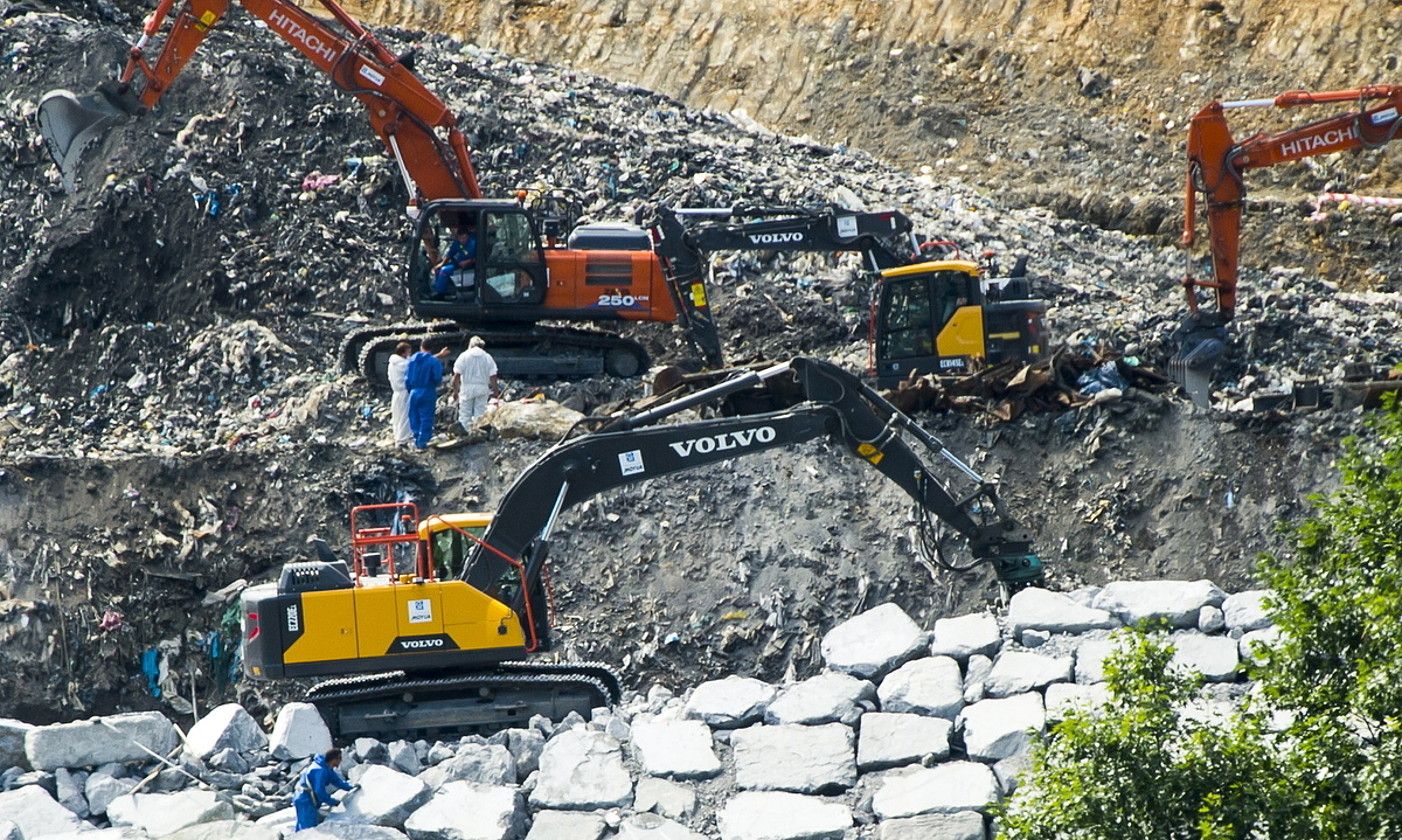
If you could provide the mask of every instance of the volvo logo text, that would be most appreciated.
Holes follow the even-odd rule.
[[[705,454],[748,446],[752,443],[767,443],[775,441],[776,431],[771,425],[756,428],[685,440],[669,444],[673,451],[683,458],[689,457],[692,453]]]
[[[402,639],[399,643],[404,649],[417,649],[440,648],[444,645],[443,638],[430,638],[426,639]]]
[[[754,234],[749,235],[749,239],[755,244],[771,244],[798,243],[804,241],[804,235],[800,232],[790,232],[786,233]]]

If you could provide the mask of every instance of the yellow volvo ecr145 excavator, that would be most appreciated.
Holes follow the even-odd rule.
[[[959,572],[988,561],[1008,589],[1039,584],[1043,573],[1029,533],[1006,512],[995,485],[947,450],[942,443],[856,377],[826,362],[801,357],[760,370],[740,370],[710,388],[659,400],[645,411],[581,421],[597,429],[561,441],[524,471],[506,493],[496,513],[420,517],[412,503],[360,507],[351,514],[352,543],[348,562],[319,545],[320,560],[286,564],[278,581],[251,587],[242,594],[244,670],[253,678],[337,676],[313,689],[309,696],[339,735],[413,736],[494,730],[524,723],[535,713],[556,717],[614,703],[620,695],[620,680],[606,664],[546,663],[533,656],[554,648],[547,564],[552,535],[561,511],[602,492],[710,464],[813,439],[828,438],[898,484],[915,502],[920,546],[932,561]],[[717,408],[720,416],[678,424],[659,422],[688,408]],[[970,488],[956,496],[944,474]]]

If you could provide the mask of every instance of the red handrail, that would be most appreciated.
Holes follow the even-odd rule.
[[[492,553],[516,569],[520,580],[526,614],[527,634],[530,642],[525,648],[527,652],[536,652],[540,647],[539,639],[535,631],[535,624],[532,605],[527,582],[525,564],[507,554],[476,535],[448,521],[438,514],[432,514],[425,522],[430,523],[436,520],[444,523],[447,527],[464,536],[484,549]],[[433,561],[431,541],[424,541],[429,543],[427,547],[429,565],[433,566]]]

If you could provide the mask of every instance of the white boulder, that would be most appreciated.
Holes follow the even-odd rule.
[[[993,656],[1002,645],[1002,637],[996,618],[988,613],[976,613],[959,617],[939,619],[935,622],[930,651],[933,656],[948,656],[962,662],[975,654]]]
[[[283,705],[278,714],[269,743],[273,757],[280,760],[296,760],[324,753],[333,746],[331,735],[321,714],[313,704],[302,702],[293,702]]]
[[[25,752],[32,767],[37,770],[94,766],[110,763],[145,762],[151,759],[146,749],[165,757],[180,741],[172,723],[157,711],[114,715],[74,722],[33,728],[25,734]]]
[[[1074,661],[1068,657],[1056,657],[1032,652],[1004,650],[995,661],[991,672],[985,682],[987,695],[994,698],[1007,697],[1044,688],[1053,683],[1071,681]]]
[[[618,840],[706,840],[703,836],[693,832],[685,826],[657,814],[649,813],[639,813],[625,819],[619,827],[617,836]]]
[[[1225,636],[1210,636],[1195,632],[1174,633],[1169,641],[1175,647],[1171,667],[1190,669],[1199,673],[1209,682],[1222,682],[1235,680],[1238,675],[1238,641]]]
[[[736,728],[759,722],[763,717],[768,704],[778,692],[773,685],[757,679],[732,675],[723,679],[704,682],[695,688],[685,704],[684,713],[687,717],[698,719],[715,728]]]
[[[667,719],[650,716],[640,716],[634,720],[632,727],[632,746],[645,772],[654,776],[669,776],[680,779],[692,779],[709,778],[720,773],[721,765],[713,749],[711,730],[702,721]]]
[[[1028,748],[1033,738],[1045,732],[1045,712],[1042,696],[1035,691],[1007,698],[984,700],[965,708],[956,724],[962,728],[968,757],[979,761],[994,762],[1018,753]]]
[[[1074,674],[1076,683],[1087,684],[1105,682],[1104,661],[1117,647],[1117,641],[1112,638],[1085,639],[1076,647]]]
[[[857,767],[862,772],[884,769],[919,762],[927,756],[941,761],[950,755],[949,737],[953,727],[952,720],[905,713],[872,712],[863,716],[858,738]]]
[[[876,688],[868,681],[837,672],[826,671],[813,677],[783,688],[767,707],[765,721],[772,724],[804,724],[813,725],[832,722],[852,723],[864,710],[863,701],[872,702],[876,697]]]
[[[959,811],[947,813],[936,813],[884,821],[880,823],[876,840],[986,840],[983,815],[975,811]]]
[[[243,707],[236,703],[227,703],[212,709],[191,728],[186,737],[186,752],[204,760],[219,751],[227,748],[239,753],[248,753],[268,746],[268,739],[259,725]]]
[[[449,782],[438,790],[429,801],[414,811],[405,821],[404,829],[411,840],[517,840],[524,830],[525,814],[520,792],[516,787],[484,785],[463,781]]]
[[[959,664],[951,657],[940,656],[919,659],[901,666],[881,680],[878,693],[882,710],[890,712],[909,712],[953,719],[963,706],[964,689]]]
[[[953,812],[985,809],[996,801],[999,793],[998,784],[993,772],[987,765],[969,761],[953,761],[927,768],[921,768],[905,774],[891,775],[882,782],[872,799],[873,812],[882,820],[912,817],[928,813]]]
[[[787,791],[797,793],[826,793],[844,790],[855,784],[857,774],[853,751],[853,731],[840,723],[816,726],[754,726],[736,731],[731,737],[737,786],[742,789]]]
[[[653,777],[640,778],[636,786],[634,808],[638,811],[653,811],[670,819],[683,820],[694,812],[697,804],[697,793],[690,788],[667,780]]]
[[[143,830],[153,837],[163,837],[186,827],[209,822],[232,820],[235,815],[231,805],[218,797],[213,791],[188,790],[180,792],[148,794],[144,793],[128,794],[117,798],[108,804],[106,815],[114,826],[132,826]]]
[[[530,831],[525,840],[600,840],[608,828],[602,815],[592,813],[546,810],[537,813],[534,817]]]
[[[465,781],[483,785],[509,785],[518,782],[519,769],[511,752],[506,746],[498,744],[483,744],[467,742],[462,745],[454,757],[439,764],[422,774],[424,780],[436,785],[457,781]]]
[[[36,785],[26,785],[0,794],[0,822],[8,821],[15,824],[24,838],[36,838],[46,835],[89,830],[91,826],[79,819],[77,815],[60,805],[47,791]]]
[[[1162,619],[1175,628],[1195,627],[1200,609],[1205,605],[1221,606],[1226,595],[1210,581],[1204,579],[1195,581],[1160,580],[1156,581],[1116,581],[1105,586],[1095,598],[1095,607],[1112,613],[1125,623],[1132,624],[1151,619]]]
[[[383,765],[368,765],[359,779],[360,788],[347,794],[342,801],[342,810],[332,812],[327,822],[357,823],[402,828],[409,816],[430,799],[432,792],[423,781]]]
[[[535,787],[530,796],[531,805],[538,809],[586,810],[629,806],[633,799],[633,782],[624,766],[619,742],[607,734],[576,727],[547,741],[541,756],[539,773]]]
[[[1222,605],[1225,623],[1228,630],[1246,632],[1263,629],[1270,626],[1274,623],[1266,607],[1266,600],[1271,594],[1270,590],[1262,589],[1246,591],[1227,596]]]
[[[921,654],[926,647],[926,636],[910,617],[895,603],[886,603],[846,620],[829,631],[821,641],[821,653],[828,668],[866,679],[874,679]]]
[[[853,824],[851,809],[847,805],[814,797],[782,792],[741,792],[734,796],[721,811],[717,820],[722,840],[841,840]]]
[[[1062,594],[1035,587],[1029,587],[1013,595],[1009,602],[1006,621],[1014,636],[1020,638],[1024,630],[1042,630],[1052,633],[1063,633],[1076,634],[1098,629],[1112,629],[1120,626],[1120,621],[1104,610],[1087,607]]]

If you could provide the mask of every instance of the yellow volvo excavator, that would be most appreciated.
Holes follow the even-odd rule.
[[[608,490],[747,455],[826,436],[900,486],[915,501],[921,546],[933,562],[961,571],[986,561],[1010,589],[1039,584],[1043,571],[1028,532],[1006,513],[995,483],[983,477],[857,377],[825,362],[802,357],[760,370],[739,370],[711,387],[661,398],[643,411],[582,421],[596,430],[566,438],[524,471],[507,491],[497,512],[424,516],[409,503],[363,506],[352,511],[350,559],[339,558],[322,542],[317,560],[286,564],[277,582],[251,587],[242,595],[244,669],[253,679],[334,676],[309,694],[339,735],[416,736],[493,730],[522,724],[536,713],[556,717],[617,702],[620,680],[606,664],[543,662],[536,655],[554,647],[547,563],[552,533],[562,510]],[[716,409],[719,416],[690,422],[659,422],[691,407]],[[970,486],[963,496],[950,490],[953,480]]]

